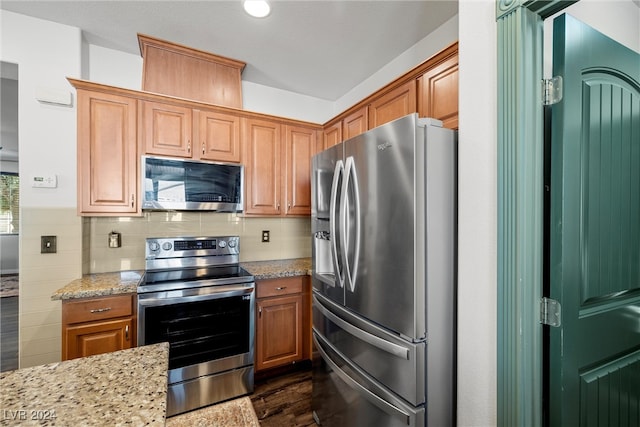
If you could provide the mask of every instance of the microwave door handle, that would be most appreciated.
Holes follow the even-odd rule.
[[[341,289],[344,285],[343,270],[342,270],[340,261],[338,257],[338,244],[336,230],[336,214],[337,202],[340,178],[343,174],[344,168],[342,160],[338,160],[336,163],[333,176],[330,199],[330,222],[331,250],[334,267],[338,284]]]

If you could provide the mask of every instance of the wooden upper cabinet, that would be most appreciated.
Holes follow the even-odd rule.
[[[311,158],[314,153],[316,145],[316,131],[305,127],[285,125],[285,184],[284,201],[286,205],[284,212],[285,215],[311,215],[311,189],[310,185],[311,167]]]
[[[239,116],[210,111],[198,111],[199,135],[198,141],[200,145],[199,150],[199,158],[207,160],[234,162],[239,163],[241,158],[240,151],[240,120]]]
[[[143,101],[143,145],[145,154],[240,163],[240,117],[235,115],[206,110],[198,110],[183,106],[149,101]]]
[[[343,132],[342,130],[343,141],[353,137],[363,133],[368,130],[368,109],[366,105],[364,107],[350,114],[343,119],[342,124]]]
[[[241,73],[245,65],[243,62],[144,35],[139,34],[138,38],[143,61],[143,76],[142,89],[146,91],[236,108],[242,108]]]
[[[455,55],[429,70],[418,78],[418,112],[420,117],[432,117],[443,121],[444,128],[458,129],[458,57]]]
[[[324,129],[323,134],[323,145],[322,149],[326,149],[338,144],[342,142],[342,121],[339,121]]]
[[[138,201],[137,152],[137,99],[81,89],[77,89],[78,105],[77,109],[78,143],[78,214],[95,216],[108,215],[137,214],[141,212]]]
[[[411,80],[396,88],[373,100],[369,106],[368,118],[369,122],[369,130],[406,115],[417,111],[416,106],[416,80]]]
[[[143,142],[145,153],[159,155],[185,157],[192,157],[193,152],[192,141],[193,137],[192,132],[193,124],[191,108],[168,104],[148,101],[143,101]]]
[[[314,128],[290,124],[282,124],[270,120],[251,118],[242,118],[242,130],[243,162],[245,166],[245,186],[246,192],[244,213],[248,215],[275,216],[285,216],[310,215],[311,207],[310,177],[311,173],[311,159],[317,144],[317,132]]]
[[[282,157],[281,150],[281,127],[279,123],[267,120],[243,118],[242,122],[243,159],[245,166],[245,184],[246,192],[244,214],[273,215],[281,215],[281,161]]]

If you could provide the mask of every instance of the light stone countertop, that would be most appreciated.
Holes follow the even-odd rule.
[[[53,300],[63,300],[80,298],[106,296],[119,294],[136,293],[138,284],[143,276],[145,271],[135,271],[125,271],[109,273],[101,273],[84,275],[82,278],[74,280],[67,285],[55,291],[51,298]]]
[[[254,276],[256,280],[309,275],[312,267],[311,258],[296,258],[298,259],[275,260],[265,261],[243,262],[240,263],[241,266]]]
[[[136,293],[138,284],[144,275],[144,271],[132,270],[118,272],[89,274],[74,280],[65,286],[55,291],[51,297],[52,300],[67,300],[72,299]],[[285,277],[311,275],[312,258],[297,258],[295,259],[241,262],[240,266],[244,268],[254,276],[256,280],[269,279]]]
[[[168,358],[169,347],[168,342],[130,349],[0,373],[0,426],[32,425],[47,426],[165,426]]]

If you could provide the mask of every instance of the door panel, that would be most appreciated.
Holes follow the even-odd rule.
[[[417,221],[414,216],[416,210],[414,173],[417,154],[415,154],[416,124],[416,114],[395,121],[391,124],[365,133],[347,141],[344,147],[345,162],[346,198],[345,232],[346,249],[344,257],[349,260],[350,269],[345,274],[345,303],[348,308],[375,322],[412,339],[423,339],[425,331],[416,327],[416,315],[425,313],[424,297],[416,285],[414,252]],[[352,173],[347,173],[347,161],[353,157]],[[359,210],[356,203],[359,194]],[[357,245],[362,249],[357,253]]]
[[[640,241],[640,56],[571,17],[564,14],[554,21],[554,75],[563,77],[564,92],[562,101],[552,107],[551,154],[550,271],[550,295],[562,304],[562,326],[550,329],[550,420],[552,426],[583,425],[637,425],[640,400]]]

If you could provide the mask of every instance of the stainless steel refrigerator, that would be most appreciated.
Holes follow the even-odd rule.
[[[442,127],[441,122],[411,114],[357,136],[314,156],[312,173],[313,339],[314,344],[312,408],[316,422],[324,426],[455,426],[456,236],[456,132]]]

